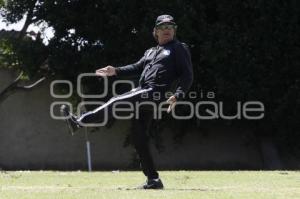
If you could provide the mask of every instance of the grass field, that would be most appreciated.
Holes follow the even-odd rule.
[[[168,198],[172,199],[193,198],[236,198],[240,199],[247,198],[252,199],[261,198],[265,199],[272,198],[284,199],[295,198],[300,198],[300,172],[284,171],[166,171],[160,172],[161,177],[165,185],[165,190],[139,190],[133,189],[144,181],[144,177],[141,172],[77,172],[27,171],[20,171],[10,172],[0,171],[0,199],[6,198],[19,199],[27,198],[34,199],[49,198],[53,199],[66,198],[103,198],[108,199],[112,198],[141,199],[145,199]]]

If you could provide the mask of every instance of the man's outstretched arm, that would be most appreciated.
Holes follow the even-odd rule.
[[[103,68],[96,70],[96,75],[101,76],[111,76],[115,75],[120,76],[130,76],[139,75],[142,73],[144,65],[145,57],[144,55],[138,62],[124,66],[120,67],[107,66]]]
[[[145,59],[144,55],[139,61],[133,64],[131,64],[124,66],[115,68],[116,74],[118,76],[129,76],[140,75],[142,73],[144,65]]]

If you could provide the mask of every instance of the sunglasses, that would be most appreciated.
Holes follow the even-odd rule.
[[[177,27],[177,25],[169,24],[161,24],[163,25],[158,25],[156,28],[160,30],[161,30],[170,29],[168,30],[172,29],[176,29]]]

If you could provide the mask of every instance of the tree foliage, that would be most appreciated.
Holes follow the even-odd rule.
[[[40,68],[47,58],[47,53],[48,55],[47,49],[44,45],[41,40],[33,40],[29,37],[25,37],[19,41],[19,32],[13,31],[0,31],[0,67],[4,68],[8,68],[25,72],[24,75],[30,78],[36,76],[37,72],[39,72],[41,68]]]

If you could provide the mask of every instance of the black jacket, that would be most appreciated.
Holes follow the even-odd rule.
[[[179,80],[175,93],[176,98],[179,99],[183,98],[185,93],[190,89],[193,79],[193,72],[191,58],[189,50],[187,46],[177,40],[173,40],[165,44],[151,48],[147,50],[142,58],[136,63],[116,68],[117,77],[118,76],[136,75],[141,74],[140,78],[139,83],[142,88],[152,87],[154,90],[163,91],[170,91],[172,84],[177,80]]]

